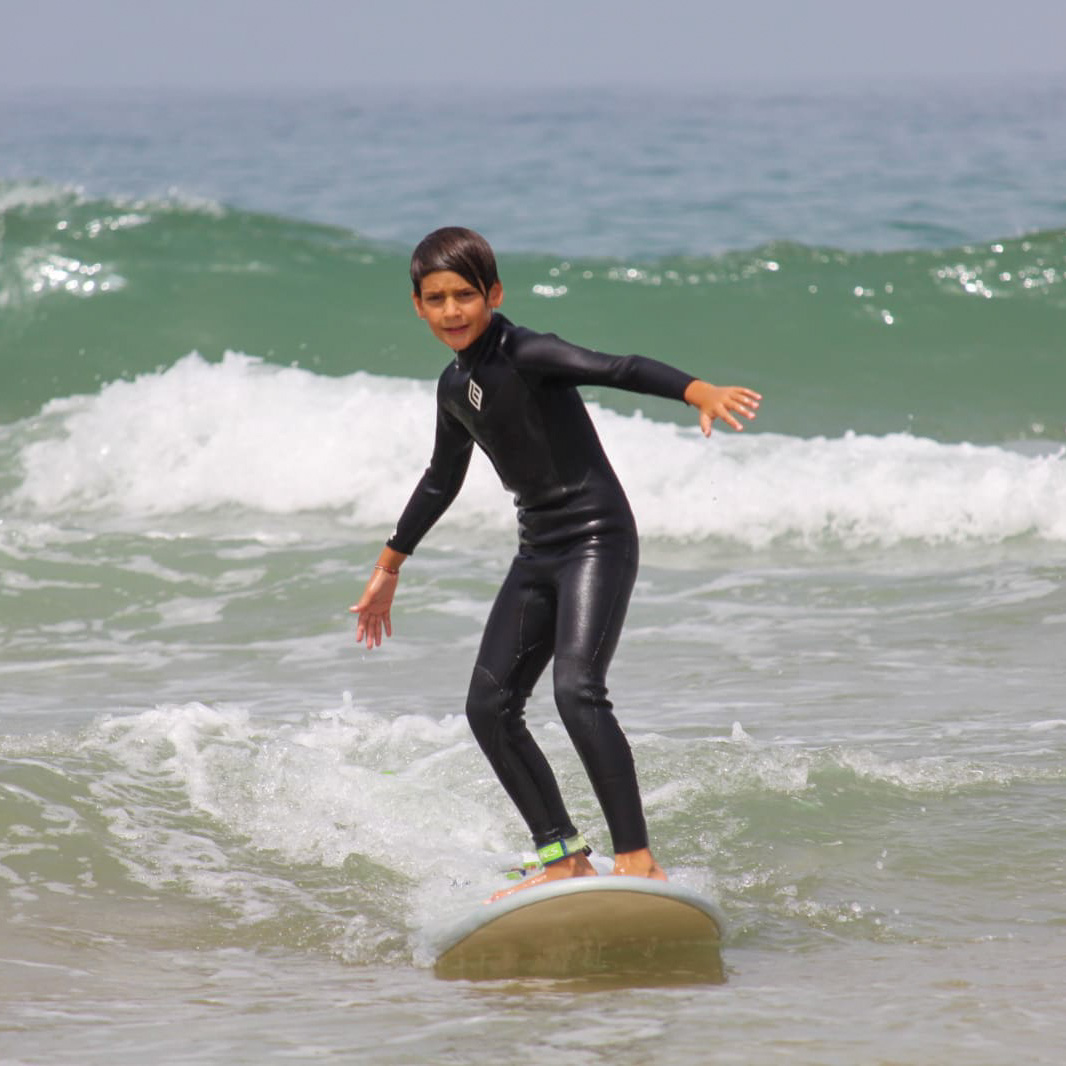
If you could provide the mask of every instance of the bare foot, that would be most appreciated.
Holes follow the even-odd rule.
[[[578,853],[549,864],[538,873],[527,877],[520,882],[496,893],[484,902],[492,903],[530,887],[575,877],[596,876],[597,872],[584,854]]]
[[[642,877],[664,882],[668,880],[666,873],[655,860],[648,848],[626,853],[616,853],[612,875]]]

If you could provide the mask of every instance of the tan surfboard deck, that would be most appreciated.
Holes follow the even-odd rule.
[[[717,905],[687,888],[641,878],[604,876],[572,879],[524,889],[495,903],[483,904],[440,937],[434,971],[438,977],[478,980],[517,977],[574,977],[594,975],[647,974],[714,981],[723,979],[720,951],[725,925]]]

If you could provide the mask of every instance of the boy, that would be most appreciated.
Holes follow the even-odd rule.
[[[522,710],[534,684],[552,657],[555,702],[604,812],[615,853],[613,873],[667,880],[651,853],[631,750],[607,700],[605,675],[619,637],[637,569],[637,532],[627,499],[603,451],[576,386],[593,383],[682,400],[698,409],[701,428],[707,436],[716,417],[740,431],[735,413],[754,419],[762,396],[746,387],[716,387],[652,359],[606,355],[516,326],[496,312],[504,298],[492,249],[479,234],[455,226],[429,233],[413,252],[410,270],[415,311],[455,356],[438,381],[436,435],[432,457],[352,612],[358,615],[356,638],[372,649],[391,633],[390,611],[402,564],[460,491],[475,442],[489,457],[518,507],[519,549],[490,613],[468,692],[466,714],[477,741],[529,827],[543,870],[492,899],[534,884],[597,873],[587,858],[590,849],[571,821],[549,764],[526,727]]]

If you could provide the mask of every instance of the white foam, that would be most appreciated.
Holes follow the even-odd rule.
[[[602,434],[637,508],[644,532],[693,539],[713,535],[728,537],[759,548],[781,539],[810,546],[830,542],[852,547],[895,544],[909,540],[937,543],[994,542],[1031,533],[1052,540],[1066,539],[1066,465],[1061,454],[1028,458],[1003,448],[941,443],[902,434],[874,437],[850,433],[841,438],[800,439],[773,434],[731,436],[719,429],[713,444],[690,432],[674,429],[675,439],[662,443],[651,462],[637,434],[627,434],[614,417]]]
[[[346,694],[343,705],[298,723],[257,723],[239,706],[167,705],[134,715],[101,719],[87,744],[107,750],[115,769],[102,774],[91,788],[132,876],[155,889],[178,881],[200,897],[225,900],[245,922],[268,919],[299,894],[301,907],[319,907],[311,895],[277,875],[261,858],[274,855],[287,865],[302,864],[338,870],[355,857],[426,893],[423,909],[440,910],[439,886],[456,880],[472,866],[496,873],[512,855],[502,838],[498,787],[461,717],[384,716],[353,705]],[[132,811],[125,799],[133,782],[153,801]],[[402,923],[403,894],[392,892],[394,919]],[[513,835],[520,831],[516,815],[503,820]],[[230,844],[246,840],[248,853]]]
[[[434,384],[356,373],[340,380],[230,352],[217,364],[191,353],[166,370],[107,385],[97,395],[52,401],[40,415],[16,426],[21,480],[7,502],[33,518],[75,512],[135,516],[173,515],[232,506],[279,516],[326,510],[356,525],[379,528],[393,524],[431,454]],[[905,435],[802,439],[779,435],[718,429],[708,441],[694,429],[619,414],[592,405],[594,419],[646,535],[692,540],[721,536],[756,548],[778,543],[801,545],[887,546],[911,540],[936,544],[993,543],[1020,536],[1066,541],[1066,463],[1062,453],[1030,456],[1003,447],[947,444]],[[513,534],[513,508],[487,461],[477,453],[465,486],[443,525]]]
[[[79,202],[81,195],[81,189],[72,185],[60,185],[38,181],[14,181],[12,182],[0,182],[0,213],[25,208],[31,208],[56,204],[73,204]]]
[[[868,749],[830,751],[825,754],[826,765],[844,768],[861,780],[883,783],[913,793],[945,793],[980,785],[1006,786],[1019,779],[1038,780],[1045,774],[1037,769],[1020,770],[1007,764],[983,763],[956,760],[943,756],[931,756],[903,759],[890,759]]]
[[[112,196],[105,199],[90,198],[82,185],[70,183],[56,183],[38,180],[0,181],[0,213],[22,209],[55,206],[69,209],[80,208],[88,204],[95,204],[114,212],[146,212],[151,213],[171,211],[194,212],[217,218],[225,215],[225,208],[216,200],[196,194],[188,193],[177,187],[170,187],[164,196],[148,197]],[[132,216],[126,216],[125,221],[132,222]],[[108,218],[103,221],[109,223],[114,219]],[[91,228],[98,223],[89,223]],[[138,221],[147,221],[142,217]]]

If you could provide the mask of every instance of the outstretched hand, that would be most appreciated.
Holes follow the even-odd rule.
[[[358,616],[356,631],[356,644],[361,643],[365,639],[367,649],[383,644],[383,634],[392,637],[390,610],[398,581],[398,575],[379,569],[375,569],[358,602],[348,610]]]
[[[743,426],[734,415],[734,411],[750,420],[755,418],[762,398],[760,394],[749,388],[737,386],[716,386],[702,380],[693,380],[684,392],[684,401],[698,408],[700,426],[705,437],[711,434],[714,418],[720,418],[738,432],[743,430]]]

